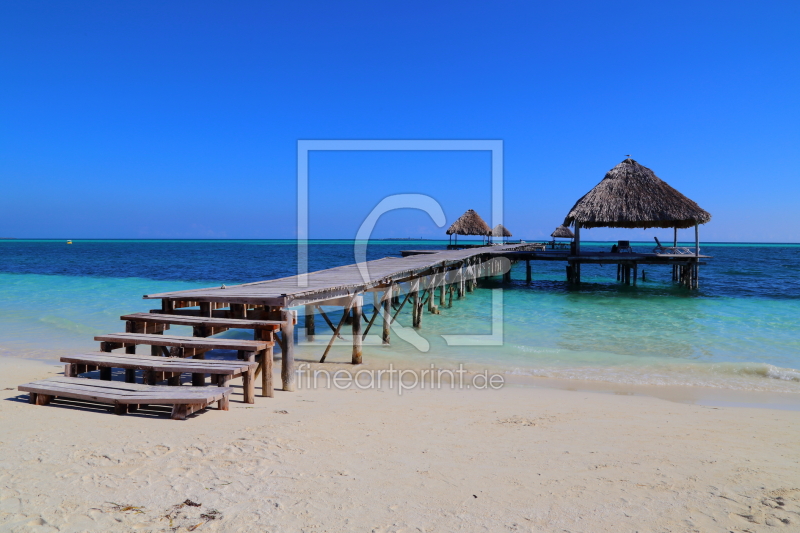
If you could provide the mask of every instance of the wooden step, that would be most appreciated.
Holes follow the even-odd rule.
[[[120,320],[139,322],[176,325],[193,326],[201,326],[217,328],[256,329],[279,330],[283,321],[222,318],[203,317],[178,314],[134,313],[122,316]]]
[[[125,345],[148,345],[205,350],[221,349],[248,352],[259,352],[274,346],[274,341],[229,339],[160,335],[129,333],[116,333],[97,336],[93,339],[97,341]]]
[[[75,377],[93,367],[101,368],[100,379],[111,380],[111,368],[126,369],[126,382],[134,383],[136,379],[135,370],[142,370],[144,383],[153,386],[159,381],[166,379],[170,385],[180,385],[180,374],[185,373],[192,373],[192,385],[205,386],[206,374],[212,374],[212,383],[225,386],[234,378],[241,375],[243,380],[244,403],[254,403],[255,393],[254,375],[259,364],[264,364],[269,375],[266,381],[266,390],[262,390],[262,396],[273,397],[272,380],[272,365],[271,354],[265,351],[263,357],[267,359],[259,363],[253,361],[213,360],[203,360],[104,352],[87,353],[61,357],[61,361],[65,363],[65,376]]]
[[[250,370],[254,371],[259,363],[255,362],[234,360],[210,360],[192,359],[106,352],[90,352],[81,354],[60,357],[62,362],[73,364],[79,364],[135,370],[154,370],[173,373],[199,373],[238,376]]]
[[[54,398],[60,397],[91,401],[114,405],[116,414],[126,414],[129,410],[129,406],[148,405],[173,405],[171,418],[182,420],[193,411],[201,409],[216,401],[220,403],[220,408],[226,410],[228,405],[223,404],[233,390],[228,387],[177,387],[137,384],[111,381],[93,380],[71,377],[56,377],[19,385],[18,390],[30,393],[30,403],[38,405],[46,405]]]

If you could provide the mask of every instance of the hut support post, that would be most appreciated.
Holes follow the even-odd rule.
[[[390,345],[391,317],[391,305],[393,290],[392,286],[389,286],[384,293],[382,304],[383,310],[382,344]]]
[[[580,223],[576,222],[575,225],[575,233],[574,231],[575,237],[574,241],[575,243],[575,251],[576,255],[580,255]]]
[[[446,291],[448,286],[446,282],[446,273],[442,279],[442,283],[440,287],[439,300],[440,307],[444,308],[446,305]]]
[[[282,312],[282,319],[283,323],[281,327],[282,341],[282,364],[281,373],[283,390],[289,392],[295,392],[294,353],[294,312],[284,309]]]
[[[532,281],[531,268],[531,264],[530,260],[526,260],[526,282],[529,283]]]
[[[633,266],[633,286],[637,286],[638,270],[638,263],[634,263]]]
[[[353,338],[352,357],[352,364],[362,364],[362,313],[363,299],[360,295],[355,301],[352,307],[352,314],[353,318],[352,323],[352,334]]]
[[[699,225],[695,223],[695,257],[699,257]]]
[[[307,341],[312,342],[314,341],[315,333],[315,323],[314,308],[313,304],[306,304],[305,307],[305,321],[306,337]]]

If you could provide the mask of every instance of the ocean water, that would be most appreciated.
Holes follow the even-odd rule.
[[[583,284],[577,288],[566,284],[563,262],[533,262],[533,282],[526,284],[524,262],[513,267],[511,284],[503,285],[498,278],[482,282],[481,287],[438,315],[425,314],[420,334],[429,344],[424,352],[394,336],[391,348],[367,343],[363,354],[366,363],[414,367],[463,365],[472,370],[488,369],[517,375],[644,385],[699,385],[741,390],[800,392],[800,244],[707,244],[702,245],[703,253],[714,256],[701,269],[699,290],[691,292],[671,284],[669,267],[644,267],[648,277],[635,288],[615,283],[615,266],[582,266]],[[141,299],[142,294],[262,280],[296,273],[296,244],[292,241],[163,241],[97,240],[87,241],[3,240],[0,249],[0,354],[51,359],[78,350],[96,349],[93,335],[124,330],[119,315],[156,308],[159,303]],[[448,346],[441,335],[491,333],[492,288],[503,289],[503,346]],[[316,270],[354,262],[352,241],[310,241],[309,268]],[[372,241],[368,247],[368,259],[399,255],[402,249],[441,248],[444,242],[420,241]],[[299,344],[298,359],[318,360],[329,337],[320,333],[316,344]],[[350,345],[339,343],[327,358],[331,361],[349,362]],[[587,243],[584,248],[609,249],[610,243]],[[410,325],[409,307],[401,315],[400,324]],[[649,250],[653,245],[634,243],[634,249]],[[225,335],[247,337],[247,332],[229,331]],[[318,332],[323,333],[324,321],[317,319]],[[342,311],[331,307],[332,319]]]

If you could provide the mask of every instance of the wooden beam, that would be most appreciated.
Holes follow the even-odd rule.
[[[362,322],[362,314],[363,298],[359,296],[352,306],[353,319],[352,324],[352,334],[353,342],[351,364],[362,364],[362,343],[363,339],[361,330]]]
[[[308,341],[313,341],[315,336],[315,326],[314,305],[308,304],[305,307],[305,321],[306,337]]]
[[[283,384],[283,390],[289,392],[295,392],[294,355],[294,312],[284,309],[282,313],[282,318],[285,322],[281,328],[283,342],[281,375]]]
[[[332,346],[336,338],[339,337],[339,332],[341,328],[345,323],[349,314],[350,309],[358,296],[358,294],[354,294],[351,300],[350,304],[345,308],[341,319],[339,323],[335,329],[333,334],[320,360],[320,363],[324,363],[328,353]]]
[[[382,339],[382,343],[386,345],[390,344],[391,318],[391,304],[393,292],[393,287],[389,286],[384,293],[382,304],[383,308],[383,318]]]

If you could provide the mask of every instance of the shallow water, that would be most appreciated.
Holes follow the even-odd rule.
[[[700,290],[691,292],[671,284],[668,267],[645,267],[648,280],[635,288],[615,283],[615,266],[583,266],[581,288],[567,286],[562,262],[533,262],[533,283],[526,284],[524,262],[514,266],[512,285],[501,285],[498,279],[483,282],[482,287],[439,315],[424,315],[421,334],[431,345],[425,353],[395,338],[391,348],[366,345],[365,358],[370,364],[391,362],[408,366],[464,364],[471,369],[489,368],[512,374],[633,384],[702,385],[738,389],[800,392],[800,275],[800,245],[703,244],[703,253],[714,256],[700,271]],[[296,247],[293,241],[80,241],[68,246],[62,241],[0,241],[0,353],[50,358],[77,350],[96,349],[93,335],[122,330],[121,314],[148,310],[158,303],[141,299],[142,294],[262,280],[296,273]],[[490,334],[491,288],[503,289],[503,346],[448,347],[441,334]],[[353,247],[350,241],[311,241],[309,249],[309,268],[316,270],[353,262]],[[376,241],[369,244],[368,259],[400,254],[401,249],[441,248],[442,242]],[[299,358],[318,359],[322,346],[298,346]],[[335,347],[329,360],[349,361],[348,345]],[[610,244],[583,244],[584,249],[608,249]],[[646,252],[652,245],[633,243],[635,248]],[[409,313],[404,311],[400,324],[409,324]],[[247,336],[246,332],[231,332],[227,335]]]

